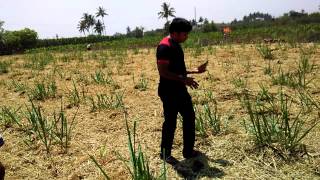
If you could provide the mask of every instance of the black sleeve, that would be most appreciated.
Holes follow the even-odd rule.
[[[159,45],[157,48],[156,56],[157,60],[166,60],[170,61],[170,47],[166,45]]]

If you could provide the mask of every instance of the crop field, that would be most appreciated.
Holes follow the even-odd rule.
[[[173,150],[173,156],[182,161],[174,168],[159,159],[159,150],[163,118],[161,101],[157,94],[159,77],[155,57],[155,48],[113,49],[74,50],[69,52],[43,51],[0,57],[0,130],[5,140],[5,144],[0,150],[0,160],[6,169],[6,179],[168,179],[210,179],[214,178],[231,179],[320,179],[320,77],[319,73],[320,61],[320,45],[316,43],[275,43],[271,44],[228,44],[184,49],[187,68],[194,68],[208,60],[207,72],[193,76],[200,85],[198,89],[188,89],[192,97],[196,114],[196,148],[202,152],[202,156],[189,160],[182,160],[182,118],[178,117]],[[196,160],[201,161],[205,166],[199,170],[195,165]]]

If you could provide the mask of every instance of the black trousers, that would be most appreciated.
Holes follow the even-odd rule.
[[[177,117],[178,112],[183,118],[183,145],[184,143],[183,152],[183,157],[189,156],[192,152],[194,147],[195,139],[195,114],[192,103],[191,97],[186,89],[180,93],[168,94],[162,94],[159,91],[159,95],[163,103],[164,116],[164,120],[162,130],[161,151],[161,155],[167,157],[171,155],[171,151],[176,127]]]

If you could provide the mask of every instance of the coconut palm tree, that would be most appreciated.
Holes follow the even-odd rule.
[[[85,36],[85,32],[87,28],[86,22],[84,20],[80,20],[78,25],[78,29],[80,33],[84,33]]]
[[[159,12],[158,13],[159,18],[165,18],[167,23],[169,21],[168,18],[171,17],[175,17],[174,12],[175,14],[175,9],[172,7],[169,6],[171,5],[164,2],[161,6],[162,8],[163,9]]]
[[[93,15],[89,14],[86,22],[87,22],[88,29],[90,29],[90,28],[95,26],[96,22],[95,17]],[[93,30],[92,31],[93,33]]]
[[[96,13],[96,17],[101,17],[102,19],[102,21],[104,29],[105,30],[104,16],[109,14],[106,13],[106,10],[101,6],[99,6],[97,10],[99,11]],[[106,32],[105,33],[106,35]]]
[[[94,31],[98,33],[100,35],[101,35],[104,29],[104,25],[102,24],[100,20],[97,20],[97,21],[94,27]]]
[[[83,22],[83,27],[85,24],[85,28],[88,32],[89,33],[91,28],[95,26],[96,22],[95,17],[93,15],[86,13],[84,13],[82,18],[81,18]],[[92,31],[93,33],[93,30]]]
[[[158,13],[159,18],[164,18],[166,19],[166,23],[164,25],[164,33],[167,34],[169,30],[169,26],[170,24],[169,19],[170,15],[171,17],[175,17],[174,12],[175,14],[175,12],[174,8],[170,7],[170,4],[168,4],[164,2],[161,6],[162,8],[163,9],[159,12]]]
[[[83,15],[81,19],[83,19],[79,22],[79,26],[80,24],[81,23],[83,27],[86,31],[88,31],[89,34],[89,30],[90,28],[88,24],[89,14],[87,13],[83,13]]]
[[[0,20],[0,30],[4,29],[2,27],[4,23],[5,22]]]

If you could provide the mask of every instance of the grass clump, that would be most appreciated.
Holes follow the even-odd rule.
[[[195,112],[196,113],[195,128],[201,137],[206,137],[208,136],[207,132],[209,131],[212,135],[217,135],[226,132],[229,120],[232,119],[232,116],[226,116],[224,117],[219,114],[218,109],[218,105],[216,101],[212,99],[212,103],[206,103],[202,105],[194,106]]]
[[[111,109],[118,109],[123,107],[124,106],[123,97],[123,93],[120,93],[118,92],[109,96],[105,94],[98,94],[97,93],[96,98],[91,97],[90,100],[92,105],[91,110],[91,112],[98,111],[96,110]]]
[[[85,93],[83,89],[82,92],[79,91],[75,82],[74,80],[73,83],[73,88],[70,92],[68,98],[69,103],[67,107],[70,108],[75,106],[79,107],[80,103],[85,99],[85,96],[86,98]]]
[[[27,90],[28,88],[26,84],[22,83],[20,83],[20,82],[13,79],[11,82],[12,83],[8,86],[14,90],[14,92],[19,92],[20,94],[24,94]]]
[[[293,103],[293,99],[287,96],[281,90],[276,97],[269,93],[267,89],[262,89],[262,91],[256,96],[249,95],[247,91],[243,93],[240,99],[244,108],[245,108],[249,117],[245,123],[246,130],[252,135],[255,142],[258,147],[269,147],[279,153],[283,158],[287,159],[286,154],[293,155],[298,153],[301,142],[319,122],[315,119],[310,120],[310,117],[301,115],[301,109],[298,109],[298,112],[294,111]]]
[[[142,151],[140,143],[136,149],[136,122],[134,122],[133,128],[133,132],[132,132],[129,127],[127,119],[126,121],[126,126],[128,138],[128,145],[130,156],[130,160],[131,168],[127,165],[131,175],[131,178],[135,180],[150,180],[154,179],[152,172],[150,170],[149,166],[149,162],[148,160]]]
[[[107,78],[106,80],[105,75],[101,70],[97,71],[96,70],[95,74],[92,74],[91,76],[94,82],[98,84],[107,84],[111,83],[109,78],[108,80]]]
[[[3,106],[2,108],[1,106],[0,117],[0,122],[3,126],[3,127],[7,128],[11,127],[16,124],[20,127],[21,125],[21,116],[19,115],[19,111],[21,107],[17,108],[18,109],[14,109],[11,107]]]
[[[288,86],[294,88],[307,88],[310,83],[315,79],[309,76],[313,72],[315,65],[310,63],[310,56],[302,54],[301,53],[300,58],[298,63],[298,67],[295,71],[291,72],[284,73],[280,66],[279,68],[278,75],[271,76],[273,85],[283,85]]]
[[[50,152],[53,139],[54,139],[52,131],[53,124],[52,123],[48,118],[43,115],[43,111],[41,110],[40,106],[35,106],[35,105],[31,100],[31,107],[27,108],[28,112],[27,118],[28,122],[28,129],[26,129],[26,131],[29,136],[29,143],[27,144],[31,144],[34,140],[30,137],[34,137],[39,140],[44,144],[47,154],[51,153]]]
[[[138,81],[134,87],[134,88],[139,90],[142,91],[146,91],[148,88],[148,80],[146,79],[144,74],[141,74],[141,75]]]
[[[36,70],[42,70],[49,64],[55,61],[53,54],[48,52],[43,52],[45,53],[36,53],[28,54],[27,56],[28,62],[25,63],[25,67],[28,68],[30,68]]]
[[[26,142],[29,145],[33,144],[35,140],[40,140],[45,147],[47,154],[51,152],[52,145],[58,144],[67,152],[71,137],[71,133],[76,115],[76,113],[70,122],[68,121],[63,110],[62,105],[59,113],[53,113],[53,118],[46,116],[43,111],[40,107],[35,105],[30,99],[31,107],[27,107],[27,114],[26,118],[27,120],[27,124],[24,131],[26,132],[29,138]]]
[[[117,89],[121,88],[120,87],[114,80],[111,75],[112,74],[107,74],[107,76],[100,70],[98,71],[96,71],[95,74],[92,74],[91,77],[94,83],[104,85],[111,85],[114,90]]]
[[[4,62],[0,62],[0,75],[3,74],[10,72],[9,71],[9,69],[10,63]]]
[[[61,102],[61,107],[59,112],[58,113],[54,112],[53,119],[53,133],[55,137],[56,142],[59,144],[60,144],[61,148],[65,150],[65,152],[67,152],[71,138],[71,134],[73,127],[74,129],[74,124],[77,113],[75,113],[70,122],[68,121],[64,111],[63,108],[62,104]]]
[[[261,45],[257,45],[256,48],[261,56],[264,57],[262,58],[266,60],[270,60],[274,59],[274,55],[272,53],[272,49],[268,46],[264,44],[259,44]]]
[[[57,89],[56,83],[55,81],[51,81],[47,83],[46,84],[43,80],[42,82],[36,82],[35,85],[34,89],[31,90],[30,95],[31,99],[34,100],[44,100],[48,98],[52,98],[56,97]]]

